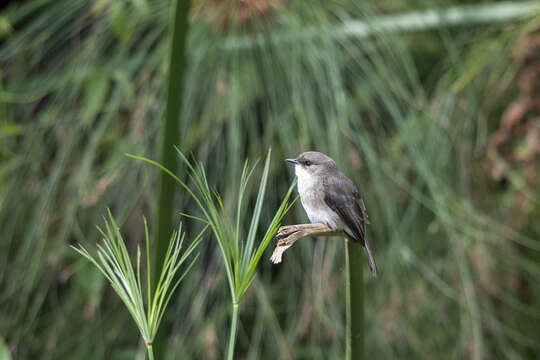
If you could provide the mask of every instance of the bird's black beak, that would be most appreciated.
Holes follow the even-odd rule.
[[[286,161],[294,164],[299,164],[298,160],[294,159],[285,159]]]

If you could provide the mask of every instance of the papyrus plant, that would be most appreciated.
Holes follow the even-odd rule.
[[[268,177],[271,154],[269,149],[259,184],[256,202],[252,212],[249,230],[246,232],[241,230],[241,225],[246,214],[243,205],[246,188],[253,173],[255,166],[249,167],[247,160],[244,166],[240,182],[238,194],[235,200],[236,210],[233,216],[226,212],[223,200],[217,192],[213,191],[208,183],[205,170],[201,163],[192,164],[180,150],[176,149],[179,156],[187,167],[189,180],[194,184],[194,190],[173,173],[162,165],[152,160],[141,157],[133,156],[131,157],[145,161],[158,167],[175,179],[192,197],[202,212],[202,217],[197,217],[185,214],[184,215],[204,222],[211,228],[218,243],[223,259],[231,295],[232,317],[227,358],[232,360],[234,356],[234,351],[239,310],[242,297],[254,280],[256,267],[269,243],[276,233],[283,218],[294,202],[289,201],[295,182],[290,186],[272,220],[261,238],[256,237],[260,221],[260,216],[263,205]]]
[[[194,257],[178,277],[181,267],[194,250],[201,239],[206,227],[200,232],[182,254],[181,251],[185,236],[182,232],[182,225],[172,234],[165,256],[155,291],[152,291],[149,236],[146,220],[144,220],[146,253],[146,303],[144,298],[141,274],[141,249],[137,245],[136,267],[134,267],[118,226],[109,210],[108,217],[105,221],[105,231],[99,229],[103,237],[101,244],[97,244],[97,251],[94,256],[82,245],[71,247],[96,266],[109,282],[126,307],[136,324],[145,343],[149,359],[154,359],[152,344],[168,304],[175,290],[194,264],[198,256]]]

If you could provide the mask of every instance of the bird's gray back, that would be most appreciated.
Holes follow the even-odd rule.
[[[358,241],[364,244],[365,238],[365,226],[368,222],[367,214],[364,203],[357,188],[351,180],[338,170],[334,176],[326,176],[323,184],[325,196],[325,202],[330,209],[337,213],[342,223],[348,227],[354,234]]]

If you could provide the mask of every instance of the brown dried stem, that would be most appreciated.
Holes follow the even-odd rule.
[[[270,259],[275,264],[282,262],[282,256],[285,250],[292,246],[295,242],[301,238],[311,236],[343,237],[348,238],[347,234],[342,231],[336,231],[323,224],[298,224],[294,225],[280,226],[276,235],[276,239],[278,240],[277,245]]]

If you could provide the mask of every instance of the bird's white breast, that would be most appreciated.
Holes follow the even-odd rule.
[[[307,171],[300,165],[295,165],[295,173],[298,179],[298,190],[300,195],[300,199],[309,219],[313,223],[323,223],[334,229],[342,226],[339,216],[327,206],[324,200],[324,194],[322,181],[317,176],[313,175]]]
[[[313,190],[317,190],[317,178],[304,169],[301,165],[295,165],[295,173],[298,179],[298,189],[300,194],[301,194],[307,191],[309,192]]]

